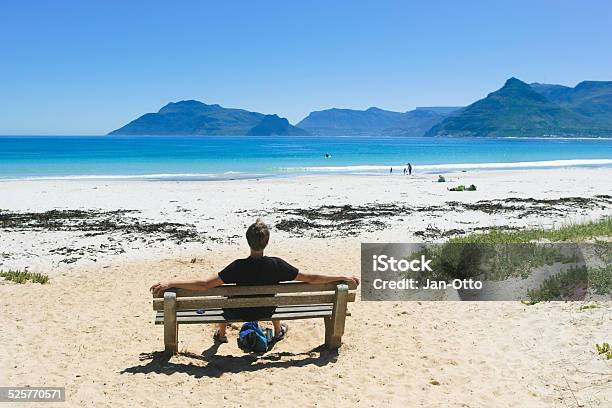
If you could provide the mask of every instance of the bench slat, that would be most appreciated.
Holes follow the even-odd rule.
[[[274,313],[269,318],[259,319],[263,321],[272,320],[288,320],[312,318],[327,317],[332,315],[332,305],[321,305],[313,307],[312,305],[304,305],[302,306],[295,306],[290,308],[284,307],[278,307]],[[211,323],[234,322],[240,322],[243,320],[235,319],[225,319],[219,312],[219,310],[208,310],[201,314],[197,314],[195,310],[185,311],[177,316],[178,324],[194,324]],[[155,324],[159,325],[163,324],[163,311],[156,312]],[[346,314],[350,317],[350,312]]]
[[[248,295],[274,294],[279,293],[317,292],[334,291],[339,282],[324,284],[312,284],[296,281],[285,282],[275,285],[251,286],[237,286],[232,284],[224,285],[204,291],[197,291],[182,289],[176,289],[177,294],[177,298],[184,297],[213,296]],[[349,290],[356,290],[356,283],[347,283]],[[163,295],[155,297],[163,298]]]
[[[330,294],[297,295],[289,295],[243,298],[212,298],[194,297],[176,298],[177,310],[219,308],[259,307],[309,304],[332,303],[334,300],[335,294]],[[153,310],[163,310],[164,306],[164,300],[156,297],[153,301]],[[355,293],[353,292],[348,294],[348,301],[355,301]]]
[[[281,306],[278,306],[273,313],[286,313],[309,312],[318,312],[328,310],[332,310],[333,306],[331,303],[324,303],[326,304],[314,305]],[[187,310],[180,310],[176,312],[177,317],[200,316],[221,316],[223,313],[223,309],[191,309]],[[161,310],[155,313],[155,319],[164,319],[164,311]]]
[[[178,324],[202,324],[221,323],[225,322],[229,323],[234,322],[241,322],[242,320],[231,319],[227,320],[220,316],[202,316],[194,317],[190,316],[188,317],[177,318]],[[331,311],[320,311],[318,312],[312,312],[281,314],[276,314],[265,320],[291,320],[311,318],[317,318],[331,316]],[[163,321],[160,323],[156,322],[158,324],[163,324]],[[265,319],[259,319],[262,321]]]

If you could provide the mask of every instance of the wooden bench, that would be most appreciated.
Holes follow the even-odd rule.
[[[226,319],[223,315],[223,309],[254,307],[276,307],[271,317],[260,320],[287,320],[317,318],[323,318],[325,323],[325,345],[330,348],[339,348],[345,325],[345,319],[348,314],[347,303],[355,301],[356,284],[341,282],[326,284],[312,284],[293,281],[291,282],[282,282],[276,285],[256,286],[247,286],[225,285],[204,291],[195,291],[179,289],[167,289],[162,296],[153,298],[153,308],[156,312],[155,324],[164,325],[164,343],[166,353],[174,354],[178,353],[178,325],[183,324],[204,324],[242,321],[234,319]],[[257,295],[257,297],[239,297],[239,296]]]

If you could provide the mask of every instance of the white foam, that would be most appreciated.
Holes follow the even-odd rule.
[[[391,166],[397,170],[404,168],[405,164],[385,165],[323,166],[274,168],[272,174],[250,174],[232,171],[217,174],[209,173],[161,173],[134,175],[76,175],[54,176],[36,176],[5,178],[0,178],[0,181],[29,180],[130,180],[195,180],[208,179],[213,180],[226,179],[234,177],[245,178],[255,178],[278,175],[287,175],[287,173],[331,173],[335,172],[356,173],[387,172]],[[612,159],[577,159],[573,160],[560,160],[516,162],[470,163],[451,163],[418,165],[413,163],[413,171],[429,172],[438,171],[447,171],[473,169],[498,169],[571,167],[576,166],[591,166],[612,165]]]
[[[607,141],[612,140],[612,137],[568,137],[554,136],[548,137],[544,136],[540,137],[511,136],[506,136],[502,137],[496,137],[491,139],[502,139],[536,140],[578,140],[601,141]]]
[[[111,179],[164,179],[197,178],[208,178],[217,177],[219,175],[203,173],[161,173],[157,174],[129,175],[77,175],[55,176],[33,176],[27,177],[7,178],[2,180],[8,181],[15,180],[81,180],[98,179],[102,180]]]
[[[455,163],[433,164],[422,165],[412,164],[413,171],[451,170],[474,169],[501,169],[524,168],[553,167],[589,166],[604,165],[612,165],[612,159],[576,159],[574,160],[559,160],[539,161],[517,162],[468,163]],[[281,171],[290,172],[360,172],[387,171],[392,167],[398,169],[404,168],[406,164],[389,164],[385,165],[366,165],[344,166],[324,166],[302,167],[282,168]]]

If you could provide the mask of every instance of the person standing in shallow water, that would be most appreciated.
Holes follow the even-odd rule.
[[[410,163],[407,163],[408,174],[411,175],[412,173],[412,167]]]

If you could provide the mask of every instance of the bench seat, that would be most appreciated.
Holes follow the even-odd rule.
[[[284,306],[278,306],[270,317],[258,319],[262,321],[273,320],[290,320],[311,318],[324,317],[331,317],[333,309],[333,304],[308,305]],[[223,309],[200,309],[200,314],[196,309],[177,311],[177,324],[193,324],[235,322],[241,322],[244,320],[236,319],[227,319],[222,316]],[[160,325],[164,324],[164,311],[157,311],[155,318],[155,324]],[[350,317],[350,312],[347,311],[346,315]]]

